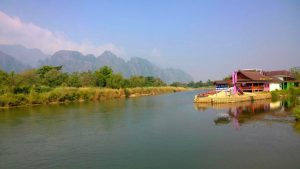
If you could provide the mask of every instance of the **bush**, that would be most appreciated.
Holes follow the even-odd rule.
[[[13,93],[16,94],[20,94],[21,93],[25,94],[29,94],[30,90],[30,87],[28,86],[22,86],[18,87],[14,88],[14,89]]]
[[[36,92],[41,93],[43,93],[48,92],[52,90],[52,88],[48,86],[39,86],[34,88]]]
[[[0,105],[3,107],[10,107],[14,106],[25,105],[29,103],[27,97],[23,94],[5,94],[1,96],[0,97]]]

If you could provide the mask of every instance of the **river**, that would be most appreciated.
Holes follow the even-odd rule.
[[[88,168],[111,169],[201,169],[207,168],[224,169],[240,168],[251,169],[280,169],[284,168],[299,169],[300,163],[300,124],[295,122],[290,112],[289,102],[278,102],[262,101],[251,103],[228,104],[222,105],[196,104],[192,103],[194,95],[200,91],[184,92],[164,95],[112,100],[103,102],[77,103],[14,108],[0,111],[0,169],[48,169],[53,168],[84,169]]]

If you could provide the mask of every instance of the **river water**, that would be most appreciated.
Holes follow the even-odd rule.
[[[230,169],[234,168],[253,169],[300,169],[300,124],[295,122],[290,112],[289,102],[278,102],[262,101],[249,103],[214,105],[206,104],[192,104],[193,96],[200,91],[193,91],[165,95],[113,100],[100,103],[78,103],[17,108],[0,111],[0,169],[7,169],[48,169],[53,168],[84,169],[88,168],[111,169],[203,169],[207,168],[218,169]]]

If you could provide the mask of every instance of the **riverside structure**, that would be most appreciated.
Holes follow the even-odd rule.
[[[271,97],[270,91],[281,90],[285,90],[293,86],[298,87],[300,82],[296,80],[291,72],[287,71],[264,71],[260,69],[245,69],[241,70],[235,71],[232,74],[231,79],[223,80],[214,82],[215,86],[215,90],[209,92],[196,95],[193,102],[201,102],[205,103],[209,102],[216,103],[224,103],[237,102],[258,100],[265,99],[270,99]]]

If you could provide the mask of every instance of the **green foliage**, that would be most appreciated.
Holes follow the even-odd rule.
[[[35,92],[42,93],[48,92],[52,90],[52,88],[48,86],[38,86],[33,88]]]
[[[132,76],[131,78],[130,76],[129,83],[129,87],[141,87],[145,85],[145,78],[142,76]]]
[[[89,87],[96,86],[96,79],[97,81],[96,77],[93,72],[89,71],[87,72],[82,72],[80,75],[80,82],[82,87]]]
[[[67,85],[71,87],[81,87],[82,85],[80,79],[80,74],[76,72],[71,74],[70,74],[67,79]]]
[[[45,74],[52,70],[61,71],[62,70],[62,66],[49,66],[48,65],[40,67],[37,71],[37,74],[41,77],[39,78],[44,78]]]
[[[25,105],[30,104],[44,104],[65,102],[86,101],[94,101],[99,100],[99,101],[118,98],[131,97],[142,95],[151,95],[165,93],[176,92],[185,90],[185,88],[171,87],[144,87],[132,88],[120,89],[98,88],[92,87],[86,88],[64,87],[58,87],[50,91],[40,93],[35,91],[34,89],[30,90],[29,94],[19,94],[7,93],[3,95],[0,95],[0,107],[8,107]]]
[[[6,93],[8,94],[1,95],[0,98],[0,106],[3,107],[10,107],[15,106],[24,105],[28,104],[28,100],[26,96],[23,94],[16,94]]]
[[[63,82],[65,82],[68,76],[67,75],[67,74],[61,72],[61,71],[54,69],[51,70],[44,74],[43,83],[43,84],[47,86],[54,87],[60,86]]]
[[[188,83],[175,82],[171,84],[171,86],[178,87],[183,87],[196,88],[205,87],[209,87],[213,85],[213,82],[212,81],[208,79],[207,82],[202,82],[201,80],[197,82],[192,81]]]
[[[0,69],[0,86],[5,85],[6,85],[6,84],[8,77],[8,73],[7,73],[4,71]]]
[[[292,88],[291,86],[288,90],[288,96],[291,97],[295,97],[300,96],[300,88],[297,88],[292,86]]]
[[[22,93],[25,94],[29,94],[30,90],[30,86],[18,86],[14,88],[13,92],[14,94],[18,94]]]
[[[170,84],[170,86],[177,87],[187,87],[187,84],[186,83],[176,82],[172,82],[174,83]]]
[[[106,87],[107,85],[107,79],[110,78],[113,73],[113,71],[110,67],[106,66],[105,66],[101,68],[100,69],[95,71],[96,78],[96,82],[97,86],[102,87]]]
[[[66,86],[71,87],[103,87],[116,89],[121,88],[140,87],[163,86],[167,85],[160,78],[156,78],[151,76],[146,77],[142,76],[133,76],[128,79],[124,78],[121,74],[117,73],[113,73],[113,71],[110,67],[106,66],[100,68],[94,72],[90,72],[92,71],[77,73],[79,72],[69,73],[62,73],[62,66],[44,66],[37,69],[32,69],[24,71],[18,74],[16,74],[13,72],[8,73],[0,70],[0,93],[21,93],[28,94],[32,87],[36,92],[41,93],[45,91],[49,91],[47,87],[53,88],[58,87]]]
[[[37,74],[37,70],[35,69],[28,69],[30,70],[26,70],[18,74],[17,74],[16,78],[18,83],[18,85],[23,85],[28,86],[39,85],[40,83],[39,79],[39,75]]]
[[[124,78],[122,74],[114,73],[110,67],[106,66],[103,67],[94,72],[90,71],[86,72],[64,73],[62,71],[62,66],[44,66],[37,69],[30,69],[17,74],[13,72],[7,72],[0,70],[0,107],[6,107],[30,104],[46,104],[56,102],[69,102],[78,101],[101,100],[116,98],[127,97],[138,95],[149,95],[170,92],[175,92],[183,90],[182,88],[168,87],[162,87],[167,85],[160,78],[139,76],[133,76],[129,78]],[[194,86],[197,83],[193,83]]]
[[[145,85],[143,85],[149,87],[154,86],[166,86],[166,84],[159,78],[155,78],[151,76],[147,76],[149,77],[145,77]]]
[[[120,74],[113,74],[109,76],[106,80],[106,87],[116,89],[123,87],[124,87],[124,80],[122,75]]]
[[[6,72],[0,69],[0,94],[4,94],[6,91],[8,84],[7,86],[8,74]]]

